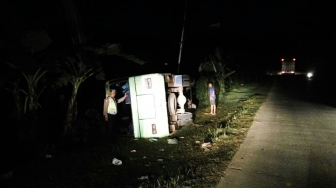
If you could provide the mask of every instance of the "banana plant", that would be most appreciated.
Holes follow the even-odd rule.
[[[34,75],[27,74],[23,72],[21,72],[23,76],[27,82],[28,87],[28,91],[21,90],[26,94],[26,97],[24,105],[24,113],[27,114],[27,110],[30,112],[37,110],[41,106],[38,100],[42,92],[44,91],[45,87],[45,86],[41,88],[39,92],[38,89],[38,84],[41,79],[45,74],[48,71],[42,71],[42,69],[40,67],[35,73]]]
[[[226,56],[224,56],[223,52],[218,48],[217,47],[214,54],[212,54],[208,55],[208,56],[202,64],[202,66],[203,70],[212,72],[214,78],[218,83],[219,87],[218,92],[222,94],[225,93],[225,80],[231,75],[237,71],[233,70],[232,70],[227,67],[227,65],[233,62],[233,58],[231,54],[226,54]]]
[[[76,117],[76,101],[78,89],[83,82],[88,78],[94,75],[97,80],[105,80],[105,75],[102,69],[102,67],[99,61],[97,61],[96,56],[101,56],[116,55],[137,63],[142,65],[144,62],[137,58],[131,55],[127,55],[120,51],[120,46],[117,44],[107,44],[101,47],[88,47],[88,41],[84,33],[83,24],[76,3],[72,0],[62,0],[66,22],[70,25],[69,31],[72,33],[72,40],[74,48],[77,53],[75,58],[68,58],[64,63],[67,67],[63,69],[60,69],[61,73],[61,76],[58,83],[60,85],[66,85],[70,82],[73,85],[71,97],[69,102],[66,116],[64,124],[64,134],[70,133],[73,129],[73,121]]]
[[[36,71],[34,75],[26,74],[23,70],[23,69],[11,63],[7,62],[5,63],[9,66],[9,70],[13,70],[12,74],[12,78],[7,81],[11,86],[12,87],[6,87],[5,89],[10,92],[13,96],[16,108],[16,116],[19,120],[21,118],[23,114],[27,114],[27,111],[32,111],[37,110],[38,107],[41,107],[38,101],[39,98],[44,89],[44,86],[40,91],[36,91],[38,90],[38,84],[40,80],[45,74],[48,71],[42,71],[41,67]],[[28,91],[23,90],[20,85],[21,80],[20,75],[18,74],[20,74],[24,77],[27,83]],[[23,107],[20,93],[22,92],[26,95],[25,104]],[[13,80],[15,81],[10,81]]]
[[[83,54],[78,53],[75,58],[73,57],[67,57],[63,64],[67,67],[59,71],[62,72],[59,80],[58,81],[58,85],[62,86],[62,85],[66,86],[69,82],[72,86],[72,90],[71,97],[68,104],[68,107],[64,124],[64,133],[70,133],[73,129],[73,122],[76,118],[77,112],[76,107],[77,109],[76,101],[78,90],[80,86],[85,80],[94,75],[97,80],[105,80],[105,75],[99,62],[95,62],[95,66],[90,66],[90,64],[85,62],[83,58]]]
[[[71,133],[73,130],[73,123],[76,118],[77,114],[77,106],[76,101],[78,90],[81,84],[87,79],[92,76],[95,76],[96,80],[105,80],[105,74],[98,57],[105,56],[111,56],[113,55],[122,57],[133,62],[141,65],[146,63],[135,56],[126,54],[120,51],[120,44],[107,44],[100,47],[89,47],[88,45],[83,48],[81,52],[77,53],[75,57],[68,56],[64,62],[65,67],[59,70],[61,72],[60,77],[58,81],[58,85],[65,86],[69,83],[72,85],[72,90],[71,97],[68,104],[68,107],[64,123],[64,134]]]

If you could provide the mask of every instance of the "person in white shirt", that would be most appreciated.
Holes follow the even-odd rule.
[[[116,90],[115,89],[111,89],[109,95],[104,101],[104,108],[103,112],[105,119],[106,123],[105,130],[106,134],[106,138],[108,142],[112,142],[116,140],[116,130],[117,126],[115,125],[116,123],[118,110],[117,107],[117,103],[120,103],[124,101],[127,96],[126,92],[124,96],[124,97],[121,98],[116,100],[115,98],[116,94]]]

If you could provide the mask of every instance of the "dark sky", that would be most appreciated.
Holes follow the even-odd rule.
[[[336,19],[332,4],[306,1],[299,2],[293,1],[271,1],[267,0],[251,1],[224,1],[188,0],[187,17],[185,31],[186,38],[182,61],[190,64],[202,49],[209,49],[215,46],[221,46],[228,51],[238,54],[248,60],[270,63],[282,57],[295,57],[305,65],[313,58],[329,57],[334,50]],[[93,44],[99,44],[119,42],[132,52],[148,61],[173,64],[177,63],[179,45],[185,5],[185,1],[164,1],[146,0],[142,1],[128,0],[119,1],[107,0],[74,0],[79,12],[86,38]],[[69,44],[71,43],[68,23],[65,22],[64,13],[64,7],[62,1],[50,0],[5,0],[2,7],[0,47],[11,45],[24,30],[47,30],[55,45]],[[221,28],[209,28],[213,23],[221,23]],[[258,61],[253,57],[259,56]]]

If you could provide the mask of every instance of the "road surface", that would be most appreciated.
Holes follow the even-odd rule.
[[[246,138],[235,155],[232,161],[227,168],[225,177],[220,181],[217,187],[238,188],[254,188],[275,187],[316,188],[321,187],[325,188],[336,187],[336,108],[334,107],[333,94],[327,89],[327,82],[321,82],[310,80],[301,76],[297,76],[283,77],[279,76],[275,78],[274,84],[268,95],[266,102],[262,105]]]

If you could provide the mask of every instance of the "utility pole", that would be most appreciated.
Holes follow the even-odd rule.
[[[180,45],[180,47],[178,61],[177,74],[179,74],[180,68],[181,58],[183,46],[184,35],[184,31],[186,18],[187,6],[187,1],[189,0],[186,0],[186,2],[184,16],[182,31]]]

